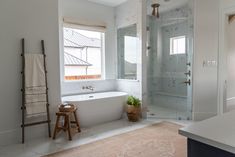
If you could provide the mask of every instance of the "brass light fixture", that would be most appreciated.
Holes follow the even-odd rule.
[[[152,9],[153,7],[152,16],[154,16],[158,18],[160,17],[159,13],[159,9],[160,5],[159,3],[155,3],[151,5]]]

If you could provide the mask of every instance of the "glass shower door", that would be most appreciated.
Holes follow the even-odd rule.
[[[148,21],[148,34],[149,38],[148,45],[148,85],[148,116],[151,117],[163,118],[188,120],[192,119],[192,69],[193,47],[193,26],[192,13],[189,7],[187,5],[174,10],[172,10],[163,14],[160,19],[150,16],[147,17]]]

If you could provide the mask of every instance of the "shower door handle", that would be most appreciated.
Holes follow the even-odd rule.
[[[190,86],[191,84],[191,80],[190,79],[184,82],[181,83],[183,83]]]

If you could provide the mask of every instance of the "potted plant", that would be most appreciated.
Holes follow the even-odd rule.
[[[128,96],[127,103],[127,114],[129,121],[133,122],[137,122],[140,118],[141,110],[141,101],[137,98],[133,96]]]

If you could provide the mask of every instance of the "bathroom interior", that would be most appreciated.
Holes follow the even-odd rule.
[[[101,78],[78,80],[65,80],[74,75],[79,75],[72,72],[67,65],[60,70],[64,72],[65,79],[62,83],[62,89],[61,89],[63,100],[70,99],[69,95],[73,95],[74,100],[75,94],[88,94],[87,98],[95,99],[97,93],[108,91],[119,91],[124,92],[128,95],[134,95],[142,100],[142,94],[143,78],[141,72],[147,70],[147,78],[146,82],[147,88],[147,97],[145,101],[147,102],[143,108],[145,108],[143,115],[147,118],[173,119],[182,120],[192,120],[192,89],[193,43],[193,2],[190,0],[182,0],[179,2],[162,0],[157,2],[160,2],[159,13],[159,18],[152,14],[152,0],[147,0],[146,14],[147,40],[146,60],[141,60],[139,48],[141,50],[138,33],[141,25],[133,19],[137,17],[131,17],[125,19],[123,15],[119,15],[119,11],[117,8],[116,23],[116,39],[117,47],[116,52],[117,56],[115,61],[116,65],[112,65],[116,72],[115,77],[118,80],[111,79],[107,79],[107,72],[105,77],[102,73],[110,68],[110,56],[105,56],[105,61],[97,63],[88,57],[82,58],[80,54],[76,54],[76,50],[73,50],[68,42],[72,40],[68,35],[69,27],[76,31],[75,27],[71,23],[70,19],[64,19],[64,22],[68,21],[64,26],[64,52],[69,53],[94,65],[88,68],[87,76],[93,74],[89,69],[94,68],[102,70],[95,70]],[[99,84],[106,86],[108,89],[99,88]],[[69,59],[65,55],[66,65]],[[101,55],[93,57],[102,59]],[[92,56],[91,52],[88,47],[88,53]],[[145,70],[141,65],[146,64]],[[81,111],[80,115],[87,114]],[[100,39],[102,44],[104,39]],[[74,39],[73,43],[78,42]],[[99,116],[93,119],[99,119]],[[78,102],[81,108],[81,103]],[[76,39],[80,37],[73,37]],[[62,56],[64,55],[62,50]]]
[[[0,69],[4,74],[0,79],[0,85],[2,92],[0,99],[3,104],[8,104],[0,112],[0,156],[10,157],[17,156],[42,156],[105,139],[110,138],[163,122],[169,122],[185,127],[210,118],[222,115],[235,109],[235,105],[233,65],[234,18],[232,9],[235,4],[233,0],[174,0],[56,0],[49,1],[45,0],[23,0],[23,2],[3,0],[0,4],[0,17],[3,21],[0,25],[4,29],[0,29],[0,46],[4,51],[0,55]],[[25,144],[22,144],[22,111],[21,103],[23,98],[21,94],[22,82],[21,70],[22,64],[19,51],[23,48],[20,42],[25,37],[25,49],[26,53],[41,51],[39,41],[43,39],[45,43],[49,107],[51,132],[54,132],[59,104],[73,104],[78,107],[76,111],[82,132],[74,134],[72,142],[68,140],[66,133],[62,133],[54,140],[48,137],[48,125],[38,125],[25,128]],[[141,119],[135,123],[127,121],[126,106],[128,96],[133,96],[141,100]],[[28,122],[37,122],[38,118],[44,120],[47,118],[44,114],[43,117],[26,117]],[[224,17],[216,16],[223,13]],[[177,128],[176,135],[180,136]],[[8,119],[7,123],[4,119]]]

